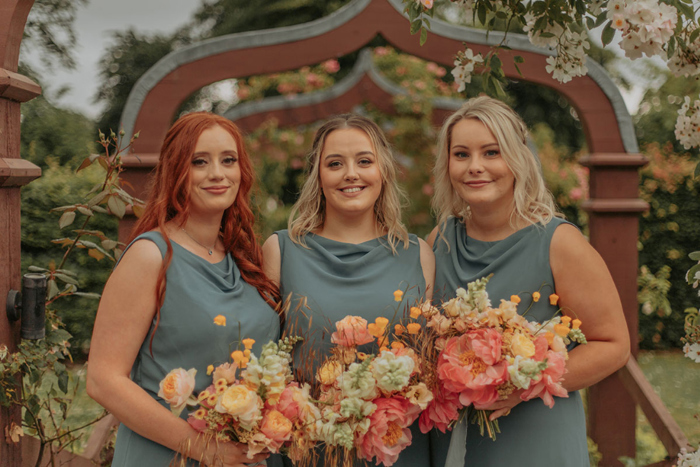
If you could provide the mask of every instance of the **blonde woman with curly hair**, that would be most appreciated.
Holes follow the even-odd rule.
[[[347,114],[334,117],[323,124],[316,133],[307,166],[307,177],[298,200],[292,209],[288,230],[277,231],[263,245],[263,262],[265,273],[278,284],[283,298],[291,295],[292,303],[285,318],[285,332],[306,336],[307,340],[295,355],[295,365],[309,380],[313,368],[330,353],[330,334],[335,330],[334,323],[349,315],[359,316],[372,323],[378,316],[391,319],[397,306],[402,308],[422,296],[431,297],[434,273],[434,256],[426,242],[408,233],[401,221],[401,203],[404,196],[396,182],[397,167],[387,140],[378,126],[370,120],[358,115]],[[412,444],[402,452],[394,466],[424,466],[429,464],[428,436],[420,433],[416,422],[412,428],[406,427],[401,438],[408,437]],[[404,290],[403,303],[396,304],[393,292],[398,289]],[[369,344],[360,349],[372,353],[378,351]],[[387,433],[389,449],[396,435]]]
[[[581,320],[588,343],[571,350],[563,383],[569,397],[559,397],[551,410],[538,399],[522,402],[519,389],[488,407],[476,407],[493,411],[491,419],[499,418],[500,431],[495,442],[481,435],[477,427],[461,422],[450,435],[432,431],[433,465],[461,466],[474,465],[482,467],[516,465],[523,467],[585,467],[589,465],[584,411],[579,391],[607,377],[625,364],[629,355],[629,338],[619,296],[605,263],[575,226],[565,221],[557,211],[552,195],[546,188],[538,161],[526,145],[527,129],[520,117],[504,103],[488,97],[478,97],[468,101],[444,123],[438,141],[433,207],[439,223],[429,237],[436,259],[436,298],[449,299],[455,296],[455,290],[471,281],[493,274],[487,286],[491,302],[496,304],[514,294],[540,292],[543,299],[533,302],[526,317],[544,323],[561,308],[564,314]],[[550,305],[549,294],[559,295],[558,305]],[[532,304],[528,301],[517,308],[524,311]]]

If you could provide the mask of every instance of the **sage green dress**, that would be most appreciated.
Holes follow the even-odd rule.
[[[131,374],[131,379],[164,406],[169,406],[157,396],[160,381],[174,368],[197,369],[195,392],[201,391],[211,384],[211,377],[206,374],[207,365],[228,362],[230,354],[241,339],[254,338],[253,352],[259,355],[263,344],[279,338],[279,320],[275,311],[262,299],[256,288],[245,283],[230,252],[220,263],[213,264],[171,241],[173,250],[172,261],[167,271],[164,302],[160,312],[160,321],[155,331],[155,317],[134,363]],[[112,467],[167,467],[175,457],[175,452],[137,434],[122,424],[118,431]],[[145,239],[156,244],[164,257],[167,245],[159,232],[146,232],[133,241]],[[226,326],[215,326],[214,319],[218,314],[226,317]],[[149,348],[150,336],[154,335],[151,354]],[[180,416],[185,420],[188,413],[186,409]],[[191,460],[188,465],[199,465]]]
[[[420,261],[420,246],[415,235],[410,235],[408,250],[400,241],[394,255],[389,247],[386,236],[358,244],[343,243],[309,233],[305,238],[308,249],[291,241],[287,230],[277,231],[280,246],[281,260],[280,292],[283,298],[292,293],[292,304],[285,320],[285,332],[308,336],[308,340],[295,353],[295,368],[308,370],[318,365],[332,348],[331,335],[335,330],[334,323],[349,315],[360,316],[372,323],[378,317],[385,317],[391,320],[398,305],[400,317],[405,307],[411,305],[425,293],[425,281]],[[411,428],[413,443],[402,452],[394,466],[399,467],[425,467],[429,465],[428,435],[420,433],[417,420]],[[406,291],[401,303],[395,302],[393,292],[398,289]],[[368,344],[359,350],[376,353],[377,349]],[[303,308],[297,308],[304,300],[307,306]],[[357,461],[356,465],[365,465],[364,461]],[[292,465],[289,460],[285,458],[285,464]]]
[[[546,225],[531,225],[500,241],[490,242],[481,241],[468,237],[464,223],[451,217],[446,223],[444,232],[447,243],[438,235],[433,246],[436,258],[435,299],[452,299],[458,287],[465,287],[468,282],[493,274],[486,288],[493,306],[498,306],[501,299],[507,299],[513,294],[531,293],[540,289],[542,298],[528,311],[527,318],[542,322],[552,317],[558,308],[549,304],[548,296],[553,292],[555,285],[550,265],[550,243],[556,227],[568,222],[555,217]],[[479,434],[478,425],[470,424],[467,435],[465,466],[491,467],[502,466],[535,467],[589,467],[584,409],[579,392],[570,392],[568,398],[555,398],[554,407],[550,409],[539,398],[517,404],[508,416],[499,418],[500,432],[495,441]],[[434,429],[430,432],[434,466],[444,466],[452,433],[443,434]],[[523,302],[530,305],[526,295],[521,295]]]

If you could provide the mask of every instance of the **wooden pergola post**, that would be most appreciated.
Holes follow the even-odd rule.
[[[19,50],[27,17],[35,0],[0,0],[0,302],[2,306],[0,313],[0,345],[6,345],[11,351],[15,349],[19,339],[19,328],[18,323],[9,324],[5,310],[5,301],[10,289],[20,290],[20,255],[21,247],[20,224],[20,187],[40,176],[42,170],[33,164],[20,158],[20,105],[42,93],[40,87],[29,79],[17,73]],[[21,463],[21,453],[20,444],[9,442],[6,435],[13,423],[21,427],[21,412],[18,406],[11,409],[0,408],[0,462],[3,467],[19,467]]]

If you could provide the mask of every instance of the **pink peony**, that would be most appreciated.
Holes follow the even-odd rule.
[[[377,407],[370,417],[369,430],[355,441],[359,457],[370,461],[375,457],[377,465],[381,462],[387,467],[395,463],[401,451],[412,443],[412,435],[409,427],[420,413],[420,408],[411,404],[408,400],[402,397],[393,397],[391,398],[379,398],[372,401]]]
[[[434,398],[420,415],[419,426],[422,433],[427,433],[434,427],[445,433],[450,423],[458,418],[459,410],[463,407],[459,400],[459,394],[446,391],[442,388],[434,392]]]
[[[534,342],[535,346],[535,354],[533,358],[537,361],[542,361],[547,355],[549,348],[549,343],[544,335],[540,335],[536,337]]]
[[[298,403],[295,399],[295,392],[299,390],[298,383],[294,382],[288,385],[281,394],[278,402],[275,408],[279,411],[286,417],[291,420],[296,420],[299,416],[300,407]]]
[[[489,405],[498,399],[497,386],[507,380],[507,362],[501,359],[501,347],[502,343],[501,334],[493,328],[474,330],[458,337],[449,338],[438,359],[438,376],[446,390],[460,394],[460,403],[467,406],[473,403],[477,408]]]
[[[369,332],[367,328],[367,321],[361,317],[353,316],[347,316],[340,321],[336,322],[337,331],[331,335],[331,339],[332,343],[345,347],[353,347],[369,343],[374,341],[374,337]]]
[[[562,378],[566,371],[565,358],[562,354],[552,351],[548,351],[547,356],[548,367],[542,372],[538,381],[531,384],[529,389],[525,391],[521,394],[521,399],[525,401],[540,397],[548,407],[552,408],[554,404],[553,396],[557,396],[563,398],[568,397],[568,393],[561,384]]]

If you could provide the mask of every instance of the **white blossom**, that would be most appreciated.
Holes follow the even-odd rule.
[[[692,452],[688,452],[687,448],[682,448],[679,453],[678,458],[677,467],[696,467],[700,466],[700,449],[696,449],[696,450]]]
[[[696,342],[692,344],[686,343],[683,348],[685,356],[690,359],[697,363],[700,363],[700,342]]]
[[[700,146],[700,100],[695,100],[692,104],[689,97],[685,95],[684,103],[678,112],[678,116],[675,128],[675,135],[679,142],[687,149]]]
[[[377,387],[386,393],[390,393],[402,390],[409,382],[415,363],[413,359],[408,355],[398,356],[389,351],[383,351],[380,355],[372,361],[372,373],[377,382]]]

